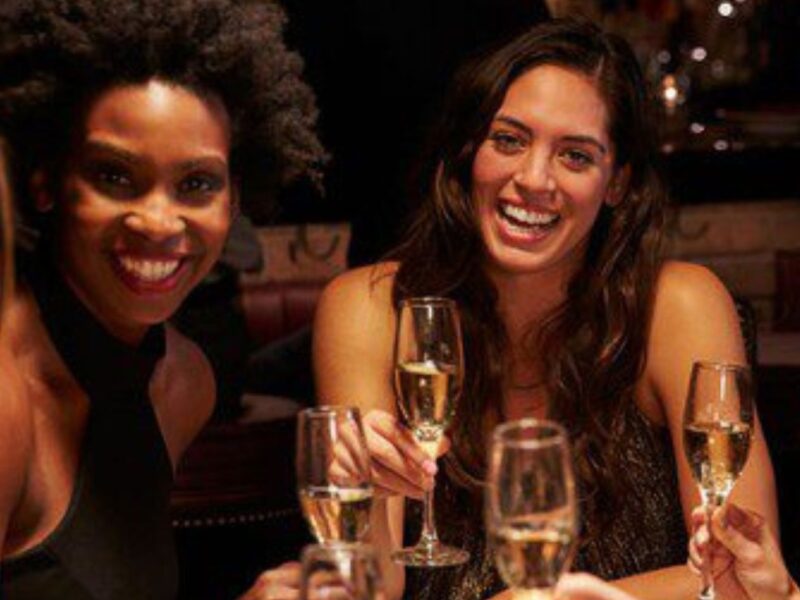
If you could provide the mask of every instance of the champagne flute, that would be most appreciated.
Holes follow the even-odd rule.
[[[699,487],[702,503],[709,517],[714,509],[725,502],[746,462],[751,442],[754,415],[753,402],[754,391],[751,370],[746,366],[716,362],[700,361],[694,363],[683,417],[684,433],[684,448],[693,476]],[[698,599],[703,600],[713,600],[715,596],[709,564],[705,566],[702,586]]]
[[[307,546],[302,552],[301,566],[300,600],[385,600],[383,584],[375,552],[370,546],[360,543],[331,542],[327,544]]]
[[[363,540],[368,533],[373,495],[368,452],[359,410],[353,407],[333,406],[321,406],[300,411],[298,418],[297,454],[297,475],[300,504],[314,536],[321,543],[336,541],[354,542]]]
[[[570,447],[566,432],[559,424],[547,420],[523,419],[496,426],[491,442],[484,508],[487,535],[500,575],[512,591],[515,600],[553,599],[554,589],[562,573],[568,569],[573,556],[578,527],[575,488]]]
[[[463,350],[459,317],[456,303],[450,299],[434,297],[408,298],[400,303],[395,342],[395,385],[399,411],[423,449],[435,460],[440,441],[453,416],[463,381]],[[469,558],[469,553],[461,549],[450,547],[439,541],[435,526],[432,490],[424,495],[423,524],[420,539],[415,546],[402,549],[392,554],[392,559],[405,565],[431,567],[450,566],[465,563]]]

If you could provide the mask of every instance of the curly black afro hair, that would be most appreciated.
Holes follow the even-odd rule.
[[[239,184],[243,212],[263,215],[280,187],[302,176],[319,185],[325,153],[313,131],[317,116],[313,93],[301,79],[302,59],[286,49],[282,37],[286,19],[282,9],[270,0],[3,0],[0,9],[0,133],[7,138],[12,152],[12,171],[17,184],[27,182],[32,172],[40,167],[57,174],[88,101],[111,86],[143,82],[157,78],[193,89],[200,94],[212,93],[222,99],[233,123],[231,169]],[[24,199],[26,190],[18,184],[16,193]]]

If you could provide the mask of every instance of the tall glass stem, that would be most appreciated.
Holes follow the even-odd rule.
[[[423,526],[420,539],[420,544],[432,549],[438,542],[438,537],[435,524],[434,493],[434,489],[424,493],[423,516]]]
[[[703,503],[706,514],[706,518],[708,533],[708,540],[704,554],[703,560],[702,579],[702,583],[700,592],[698,596],[698,600],[715,600],[715,594],[712,568],[711,527],[711,519],[714,506],[711,501],[707,500]]]

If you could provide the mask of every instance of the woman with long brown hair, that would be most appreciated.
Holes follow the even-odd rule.
[[[314,359],[319,395],[327,402],[358,404],[365,413],[377,487],[387,496],[375,509],[375,535],[382,549],[402,544],[402,522],[419,521],[417,505],[404,501],[432,487],[437,465],[426,457],[397,419],[393,388],[393,341],[398,301],[411,296],[443,295],[458,301],[464,327],[466,378],[450,433],[452,444],[436,487],[436,511],[443,541],[469,550],[473,558],[462,568],[390,570],[391,595],[422,599],[489,597],[503,589],[484,540],[479,495],[488,435],[495,424],[522,417],[550,417],[566,425],[573,444],[581,500],[582,532],[574,568],[595,573],[644,598],[689,597],[698,585],[684,563],[691,509],[700,501],[683,455],[681,415],[692,362],[700,358],[744,363],[745,357],[734,304],[723,285],[706,268],[659,259],[659,247],[664,196],[655,171],[654,133],[643,78],[627,43],[585,22],[555,21],[534,28],[471,63],[454,82],[423,176],[421,203],[406,240],[391,261],[344,274],[325,289],[315,323]],[[733,494],[739,502],[760,512],[774,528],[777,518],[771,466],[761,430],[756,428],[750,459]]]

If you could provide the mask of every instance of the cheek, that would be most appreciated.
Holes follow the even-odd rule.
[[[601,175],[595,176],[588,176],[585,174],[577,174],[571,173],[562,177],[559,182],[559,185],[564,192],[572,201],[571,203],[575,212],[586,213],[591,213],[596,212],[605,200],[607,188],[607,179]]]
[[[474,188],[485,188],[495,185],[504,178],[506,169],[504,167],[502,162],[492,155],[492,150],[484,145],[477,151],[472,167],[472,180]]]
[[[110,235],[114,229],[114,224],[120,221],[121,215],[119,208],[115,208],[113,204],[107,202],[99,201],[84,194],[76,193],[64,198],[57,214],[58,224],[62,239],[70,239],[75,242],[100,240]]]
[[[479,208],[486,208],[502,189],[513,178],[513,170],[507,161],[501,159],[489,148],[483,146],[476,155],[472,168],[472,193]]]
[[[227,238],[231,222],[231,209],[229,203],[225,203],[224,206],[215,207],[195,222],[199,225],[198,229],[208,250],[215,255],[219,254]]]

